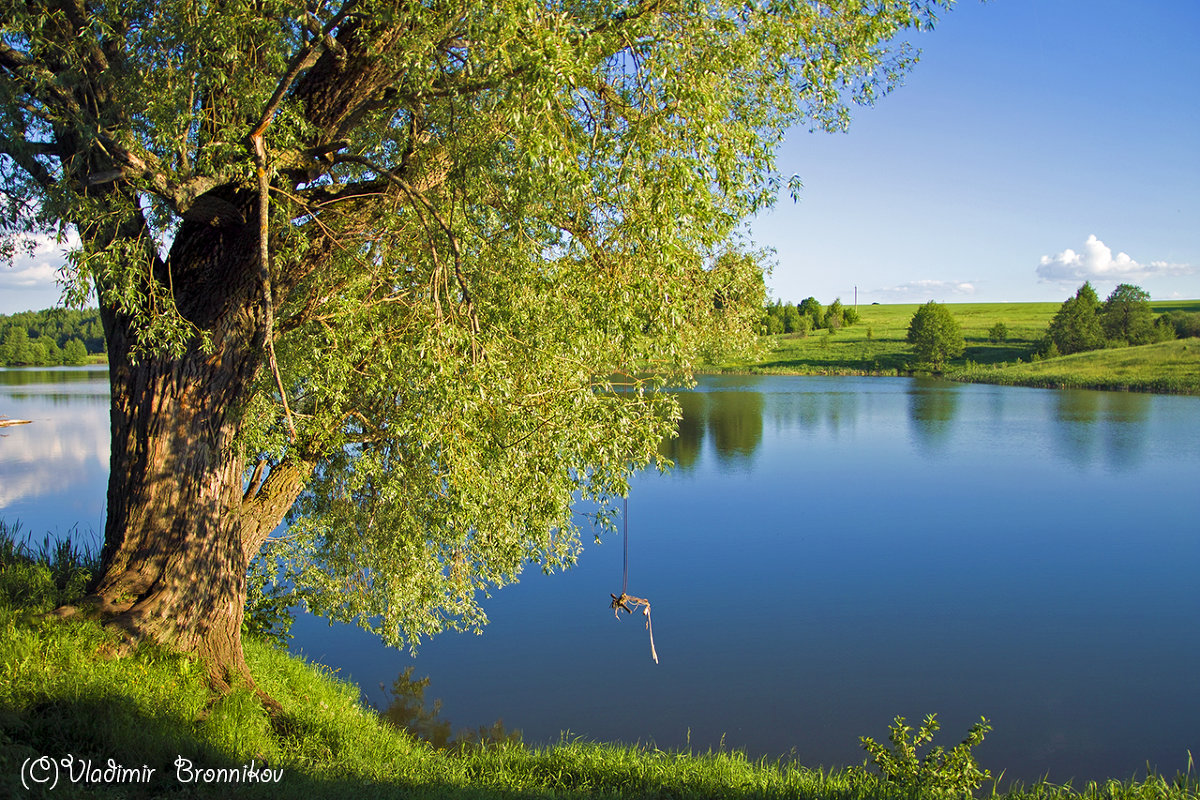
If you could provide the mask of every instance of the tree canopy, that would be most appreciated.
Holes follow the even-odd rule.
[[[1102,305],[1090,282],[1085,282],[1072,297],[1065,301],[1050,323],[1042,349],[1044,354],[1063,355],[1115,346],[1147,344],[1173,338],[1178,334],[1177,326],[1169,314],[1157,319],[1149,303],[1150,294],[1140,287],[1129,284],[1118,284]]]
[[[249,562],[270,573],[281,566],[308,607],[333,618],[357,621],[397,645],[449,627],[472,628],[485,621],[479,598],[533,562],[549,570],[572,563],[580,546],[572,498],[607,499],[625,492],[629,471],[648,464],[678,415],[676,403],[657,390],[703,355],[750,339],[763,303],[760,265],[732,242],[743,218],[771,203],[783,185],[772,154],[789,125],[842,128],[852,100],[869,101],[894,85],[915,57],[902,32],[927,28],[950,2],[791,3],[672,0],[561,3],[515,0],[473,5],[363,0],[328,3],[32,0],[4,3],[0,35],[0,232],[10,253],[31,235],[79,235],[67,272],[68,299],[99,298],[112,374],[113,453],[99,606],[125,629],[195,651],[227,671],[241,664],[236,632]],[[290,511],[287,536],[267,538]]]
[[[1107,298],[1100,309],[1099,317],[1101,326],[1108,340],[1133,345],[1147,344],[1156,340],[1155,317],[1150,305],[1150,294],[1140,287],[1129,284],[1119,284]]]
[[[1100,304],[1095,291],[1089,282],[1085,282],[1077,291],[1075,295],[1064,302],[1050,323],[1048,330],[1048,338],[1055,346],[1058,353],[1065,355],[1104,347],[1104,335],[1100,325],[1098,315]]]
[[[914,354],[921,362],[928,363],[936,369],[941,369],[949,359],[959,356],[964,352],[965,344],[960,327],[948,308],[931,300],[918,308],[910,322],[907,334],[907,340],[913,347]]]

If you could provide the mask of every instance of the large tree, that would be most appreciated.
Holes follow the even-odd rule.
[[[1119,284],[1105,300],[1098,313],[1099,323],[1109,341],[1133,345],[1140,345],[1153,342],[1162,329],[1156,330],[1153,310],[1150,305],[1150,294],[1140,287],[1129,284]]]
[[[4,0],[0,5],[0,224],[9,249],[33,235],[78,235],[66,276],[72,301],[95,292],[102,312],[110,362],[112,452],[103,563],[93,606],[113,624],[203,657],[217,685],[246,672],[239,639],[248,565],[264,552],[268,569],[286,564],[295,589],[319,613],[360,622],[394,644],[484,620],[478,597],[531,562],[550,569],[571,563],[580,544],[570,505],[578,494],[603,501],[624,492],[629,471],[647,464],[678,413],[661,382],[716,346],[749,337],[762,307],[762,278],[752,258],[721,257],[742,218],[769,203],[780,189],[771,153],[790,124],[842,127],[849,99],[868,100],[890,87],[913,59],[901,31],[928,27],[950,0],[787,3],[673,0],[465,3],[350,0],[300,4],[286,0]],[[286,537],[270,537],[290,511]]]

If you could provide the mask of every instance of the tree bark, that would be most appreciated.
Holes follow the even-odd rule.
[[[213,351],[206,354],[194,342],[180,358],[158,357],[134,361],[132,321],[110,307],[101,306],[109,348],[111,396],[111,452],[107,518],[101,576],[95,588],[102,616],[137,639],[146,638],[201,657],[215,686],[223,689],[239,677],[249,680],[240,638],[246,590],[247,551],[243,543],[241,511],[244,464],[234,442],[257,373],[262,364],[264,334],[256,268],[257,240],[252,225],[183,223],[166,264],[180,314],[211,334]]]
[[[305,486],[313,471],[312,463],[295,458],[287,458],[271,470],[261,483],[253,481],[244,494],[241,509],[241,537],[244,559],[243,571],[247,570],[250,564],[287,513]]]

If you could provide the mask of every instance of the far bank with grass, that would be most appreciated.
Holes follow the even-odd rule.
[[[960,327],[966,345],[962,354],[946,363],[942,375],[948,379],[1009,385],[1106,389],[1200,394],[1200,355],[1194,338],[1048,358],[1039,356],[1049,326],[1062,304],[1052,303],[975,303],[945,304]],[[856,324],[846,327],[763,337],[762,353],[754,360],[732,361],[713,366],[711,372],[761,374],[816,375],[900,375],[929,374],[929,367],[918,362],[907,339],[908,327],[919,304],[859,305]],[[1200,301],[1152,302],[1154,313],[1200,313]],[[1002,325],[1003,337],[996,335]]]
[[[976,364],[954,370],[946,376],[957,381],[1060,389],[1065,388],[1105,389],[1163,393],[1200,394],[1200,338],[1191,338],[1133,347],[1091,351],[1028,363],[990,365]]]

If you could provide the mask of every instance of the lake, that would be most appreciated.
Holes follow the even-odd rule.
[[[995,727],[976,752],[980,765],[1015,780],[1127,778],[1153,768],[1172,776],[1200,751],[1200,490],[1200,398],[963,385],[922,378],[703,377],[695,391],[683,393],[682,435],[664,448],[679,465],[670,473],[647,472],[635,478],[629,501],[629,592],[652,601],[657,666],[640,616],[613,618],[608,596],[621,590],[622,540],[588,541],[577,568],[547,577],[534,569],[485,603],[491,622],[482,636],[448,634],[424,643],[416,657],[387,649],[359,630],[303,616],[295,623],[293,649],[357,682],[372,703],[386,704],[381,688],[412,664],[457,730],[502,721],[530,742],[555,742],[561,734],[702,751],[721,747],[827,766],[862,763],[859,735],[884,740],[892,717],[937,713],[944,727],[934,742],[952,746],[981,715]],[[102,529],[108,435],[105,371],[0,370],[0,414],[36,422],[0,430],[0,516],[36,534]]]

